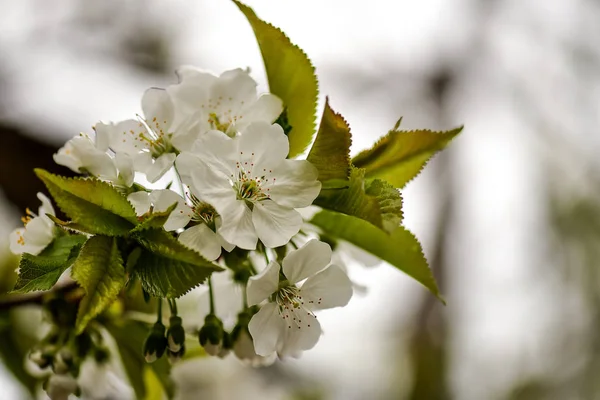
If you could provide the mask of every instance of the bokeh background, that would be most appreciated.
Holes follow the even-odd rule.
[[[341,399],[477,400],[600,399],[600,81],[600,2],[596,0],[277,0],[248,0],[260,17],[282,28],[311,58],[319,75],[321,103],[328,94],[332,107],[346,117],[353,131],[353,154],[369,146],[403,115],[403,128],[449,129],[464,124],[466,130],[404,190],[406,224],[422,241],[424,249],[448,303],[445,308],[415,282],[386,264],[367,269],[356,265],[349,270],[353,279],[367,288],[366,294],[357,294],[347,307],[322,313],[325,334],[317,346],[298,360],[289,360],[264,369],[246,368],[232,357],[226,361],[202,359],[175,368],[181,399]],[[175,83],[174,69],[181,64],[193,64],[217,73],[229,68],[250,67],[263,90],[267,85],[259,51],[248,23],[231,2],[224,0],[105,0],[99,3],[81,0],[0,0],[0,256],[9,259],[5,236],[17,225],[25,207],[37,207],[36,192],[42,188],[31,171],[34,166],[54,169],[50,155],[68,139],[101,120],[122,120],[139,111],[139,100],[146,87]],[[26,399],[27,391],[0,365],[0,399]]]

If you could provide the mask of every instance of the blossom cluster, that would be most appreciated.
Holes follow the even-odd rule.
[[[85,176],[108,182],[127,198],[139,217],[172,209],[163,227],[188,248],[197,252],[205,258],[231,270],[231,282],[242,289],[243,296],[237,322],[232,331],[227,332],[220,318],[215,315],[211,286],[211,310],[198,334],[200,342],[209,354],[224,356],[231,349],[240,358],[256,365],[272,362],[276,357],[297,356],[316,345],[322,332],[315,311],[347,305],[353,293],[352,284],[341,266],[332,265],[332,248],[302,230],[304,221],[300,210],[312,205],[322,189],[317,170],[307,159],[288,159],[289,141],[283,128],[277,122],[284,109],[282,101],[272,93],[257,94],[257,84],[246,70],[238,69],[223,72],[219,77],[190,66],[177,70],[179,82],[164,89],[152,87],[144,93],[141,102],[142,114],[133,119],[117,122],[98,122],[90,134],[81,134],[69,140],[54,156],[55,162]],[[11,235],[11,249],[16,253],[39,254],[55,237],[57,229],[51,217],[55,214],[49,199],[40,193],[41,206],[38,214],[28,211],[24,228],[18,229]],[[180,317],[173,315],[168,332],[160,321],[152,329],[145,346],[146,360],[152,362],[166,352],[175,358],[183,353],[185,335]],[[252,264],[241,272],[230,256],[237,252],[249,252],[266,258],[266,262]]]

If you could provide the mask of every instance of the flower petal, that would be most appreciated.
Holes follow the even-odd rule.
[[[283,272],[290,283],[294,284],[314,275],[325,268],[331,261],[332,252],[329,245],[313,238],[300,248],[289,253],[283,260]]]
[[[140,216],[144,214],[149,211],[151,205],[151,201],[148,193],[144,191],[140,191],[129,194],[126,199],[132,204],[135,210],[137,216]]]
[[[191,177],[191,173],[198,168],[201,167],[202,162],[200,158],[196,155],[188,151],[184,151],[177,156],[175,163],[175,165],[183,183],[190,186],[192,181]]]
[[[168,231],[176,230],[185,227],[192,217],[192,209],[186,204],[185,199],[175,192],[168,189],[161,189],[159,190],[155,190],[150,193],[150,198],[155,211],[161,212],[166,210],[175,203],[177,203],[176,207],[172,212],[164,225],[164,229]]]
[[[252,102],[242,109],[243,120],[238,120],[236,126],[239,130],[248,124],[258,121],[264,121],[269,123],[273,123],[283,111],[283,102],[276,96],[272,94],[262,94],[256,101]]]
[[[248,325],[248,329],[253,339],[255,351],[259,355],[264,356],[268,356],[276,351],[277,344],[281,336],[284,332],[285,325],[278,313],[276,304],[272,303],[267,303],[253,316]]]
[[[50,200],[44,193],[40,192],[37,193],[37,198],[39,199],[42,204],[40,206],[38,210],[38,214],[39,216],[43,216],[47,214],[55,215],[55,211]]]
[[[224,202],[225,207],[218,213],[221,215],[222,225],[216,230],[226,241],[244,249],[250,250],[254,250],[258,241],[258,237],[253,224],[252,217],[252,213],[243,200],[235,200]]]
[[[150,167],[144,171],[149,182],[154,183],[160,179],[173,165],[177,156],[173,153],[165,153],[161,155],[161,156],[154,160]],[[149,154],[147,153],[141,153],[144,154]]]
[[[233,178],[233,174],[237,174],[235,163],[236,157],[236,142],[221,131],[211,130],[202,135],[194,144],[191,151],[210,167],[214,170],[220,172],[229,178]]]
[[[322,330],[319,322],[315,316],[303,308],[296,309],[286,320],[288,324],[284,331],[283,335],[280,339],[277,350],[280,357],[298,357],[303,351],[308,350],[314,347],[322,334]],[[296,320],[288,321],[293,318]]]
[[[201,162],[196,164],[195,168],[191,173],[191,182],[190,187],[194,195],[200,199],[213,205],[219,214],[223,214],[228,205],[236,201],[236,196],[235,192],[226,176],[214,172],[207,164]]]
[[[148,126],[158,134],[167,134],[173,121],[174,113],[173,103],[168,92],[164,89],[155,88],[147,89],[142,97],[142,109]]]
[[[117,168],[118,172],[119,183],[127,187],[131,187],[134,181],[134,176],[135,174],[133,158],[129,155],[124,153],[115,153],[114,164]]]
[[[261,302],[277,291],[279,283],[279,273],[281,266],[275,261],[273,261],[257,275],[250,277],[247,286],[247,301],[249,306],[252,306]]]
[[[311,309],[323,309],[346,306],[353,294],[352,283],[344,271],[336,265],[332,265],[324,270],[313,276],[308,278],[302,286],[300,290],[306,306]]]
[[[103,143],[108,137],[108,142],[111,149],[116,152],[124,152],[131,155],[134,155],[143,150],[148,148],[149,142],[142,139],[142,136],[149,136],[146,127],[141,122],[131,119],[114,124],[113,123],[107,124],[100,122],[96,124],[95,129],[98,136],[103,137]]]
[[[51,222],[47,216],[40,216],[32,219],[27,225],[25,229],[22,233],[24,244],[24,251],[33,254],[38,254],[51,243],[54,237],[54,227],[52,221]]]
[[[292,236],[298,233],[302,224],[302,217],[298,212],[290,208],[282,207],[270,200],[264,200],[254,204],[254,208],[252,212],[252,221],[259,239],[269,248],[279,247],[288,243]]]
[[[234,139],[237,143],[237,154],[240,164],[249,166],[253,163],[253,175],[258,177],[262,175],[270,176],[268,170],[273,168],[281,163],[287,157],[289,150],[289,141],[282,128],[278,125],[265,122],[254,122],[245,129],[240,136]]]
[[[187,229],[179,235],[179,241],[190,248],[196,250],[208,260],[211,261],[215,260],[221,255],[221,245],[216,233],[211,230],[206,224],[198,224]]]
[[[294,208],[309,207],[319,194],[321,189],[321,183],[317,180],[318,176],[318,171],[309,161],[303,160],[285,160],[277,166],[273,168],[273,178],[263,184],[263,191],[267,189],[271,199],[283,206]]]
[[[255,101],[257,96],[256,88],[257,84],[247,72],[239,68],[223,72],[219,77],[217,81],[212,84],[209,90],[209,97],[216,107],[229,107],[231,102],[246,103]]]

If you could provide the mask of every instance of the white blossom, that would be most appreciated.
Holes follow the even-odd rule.
[[[136,120],[132,119],[110,124],[98,123],[95,128],[98,139],[107,144],[116,154],[125,153],[133,158],[136,170],[145,173],[149,181],[154,183],[168,171],[172,166],[179,148],[183,148],[191,142],[181,139],[189,133],[181,130],[173,131],[172,126],[174,113],[173,104],[169,95],[165,89],[149,88],[142,97],[142,108],[144,116],[143,120]]]
[[[191,151],[182,153],[177,160],[177,168],[183,179],[197,198],[212,205],[221,216],[223,224],[216,230],[227,241],[245,249],[255,249],[259,238],[267,247],[276,247],[286,244],[299,230],[302,224],[302,216],[294,209],[309,206],[320,192],[321,184],[317,179],[319,171],[307,160],[286,160],[289,150],[288,139],[279,125],[262,122],[251,123],[238,137],[230,138],[219,131],[209,131],[196,141]]]
[[[231,136],[247,127],[252,122],[261,121],[272,123],[276,120],[283,110],[283,104],[279,98],[271,94],[264,94],[258,97],[256,88],[257,84],[250,76],[248,72],[241,69],[225,71],[219,77],[191,66],[183,66],[176,71],[179,78],[179,84],[171,85],[167,90],[171,95],[175,105],[177,125],[186,131],[191,131],[202,134],[210,130],[219,130]]]
[[[10,249],[13,253],[18,254],[27,253],[37,255],[53,241],[55,233],[55,227],[53,222],[46,214],[56,215],[49,199],[42,193],[38,193],[37,196],[42,203],[38,210],[38,214],[33,213],[31,210],[27,209],[27,215],[21,219],[24,224],[24,228],[19,228],[13,231],[10,235]]]
[[[57,164],[65,166],[78,173],[86,172],[94,176],[104,180],[109,181],[118,186],[123,187],[129,187],[133,184],[134,176],[134,169],[133,160],[128,154],[122,153],[115,154],[112,158],[107,152],[108,148],[108,144],[102,136],[96,136],[96,142],[85,134],[81,134],[69,140],[53,157]]]
[[[331,260],[332,252],[330,246],[317,240],[311,240],[299,249],[291,252],[283,259],[282,267],[274,261],[258,275],[250,278],[247,289],[248,304],[253,305],[269,300],[252,318],[248,326],[253,339],[256,354],[269,357],[275,351],[282,357],[289,356],[296,356],[315,346],[321,334],[321,327],[313,311],[323,309],[344,306],[348,303],[352,295],[352,284],[344,272],[335,265],[328,266]],[[280,269],[286,280],[280,281]],[[302,286],[297,285],[304,280]]]
[[[252,338],[246,329],[242,329],[233,346],[233,351],[237,358],[245,364],[251,365],[252,367],[267,366],[273,364],[276,359],[276,353],[274,352],[267,356],[258,355],[255,350]]]
[[[172,231],[180,229],[185,227],[191,219],[193,214],[192,210],[186,203],[185,199],[175,192],[169,189],[157,189],[150,192],[140,191],[129,194],[127,198],[134,208],[139,217],[149,212],[151,208],[155,212],[165,212],[171,205],[178,203],[163,226],[165,230]]]

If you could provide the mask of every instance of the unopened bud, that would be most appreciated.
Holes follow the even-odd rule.
[[[161,322],[157,322],[152,328],[144,344],[144,355],[146,362],[151,363],[162,357],[166,349],[167,345],[167,340],[165,336],[165,327]]]
[[[220,319],[213,314],[210,314],[206,316],[204,325],[199,332],[199,342],[208,354],[215,356],[219,354],[223,346],[223,338],[224,334],[223,325]]]
[[[95,360],[98,364],[102,364],[108,361],[110,357],[110,353],[107,347],[97,347],[94,351],[94,358]]]
[[[44,369],[50,366],[52,359],[53,358],[43,354],[44,353],[40,350],[33,350],[29,355],[29,359],[37,365],[40,369]]]
[[[182,321],[180,317],[176,316],[172,316],[170,319],[170,325],[167,333],[167,337],[168,347],[170,351],[175,353],[179,352],[184,345],[185,341],[185,331],[182,325]]]
[[[181,360],[182,358],[185,354],[185,345],[181,345],[179,351],[175,352],[171,351],[170,348],[167,348],[167,354],[168,360],[170,364],[174,364]]]
[[[52,362],[52,369],[55,374],[66,374],[70,371],[73,364],[73,355],[70,349],[65,347],[60,350],[55,356]]]

